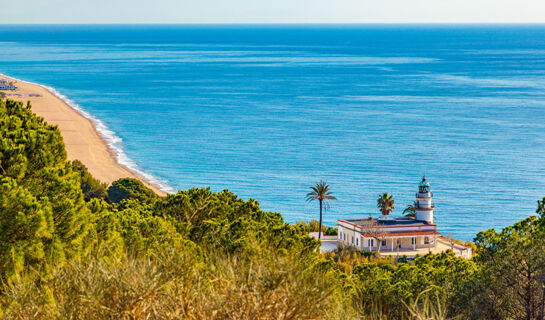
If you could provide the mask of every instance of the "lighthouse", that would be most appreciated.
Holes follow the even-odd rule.
[[[424,176],[419,185],[419,189],[416,195],[415,220],[424,221],[428,223],[433,224],[433,220],[435,204],[432,202],[433,194],[430,189],[430,185]]]

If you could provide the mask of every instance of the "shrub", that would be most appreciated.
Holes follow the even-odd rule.
[[[108,199],[108,193],[107,191],[108,187],[106,183],[103,183],[93,177],[89,172],[86,166],[82,162],[78,160],[74,160],[71,164],[72,164],[72,170],[78,173],[80,177],[80,186],[84,196],[86,202],[95,198]]]
[[[147,187],[139,180],[132,178],[123,178],[116,181],[114,181],[107,191],[108,195],[108,200],[112,203],[118,203],[123,200],[130,199],[136,199],[142,202],[149,203],[156,201],[158,198],[157,194],[152,190]]]

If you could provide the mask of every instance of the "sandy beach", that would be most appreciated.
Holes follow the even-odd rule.
[[[95,124],[45,88],[41,86],[13,79],[8,76],[0,74],[0,78],[17,81],[15,85],[21,90],[15,91],[2,91],[10,99],[26,102],[30,101],[32,105],[32,111],[43,118],[50,124],[57,125],[61,132],[66,148],[68,159],[73,160],[77,159],[85,164],[94,177],[109,184],[120,178],[128,177],[137,178],[158,194],[163,196],[167,194],[156,185],[151,183],[138,174],[118,162],[115,153],[96,129]]]

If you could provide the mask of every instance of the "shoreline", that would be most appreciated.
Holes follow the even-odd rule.
[[[34,113],[43,118],[50,124],[57,125],[63,138],[67,155],[67,159],[71,161],[76,159],[81,161],[95,178],[110,185],[114,181],[121,178],[135,178],[141,181],[160,196],[166,196],[168,187],[152,181],[153,177],[139,170],[120,163],[120,155],[132,162],[121,149],[116,150],[113,146],[114,142],[109,142],[98,127],[99,125],[104,127],[102,131],[109,131],[103,123],[85,111],[69,104],[70,99],[57,92],[54,88],[22,80],[0,73],[0,77],[16,82],[15,85],[21,90],[15,91],[2,91],[7,98],[25,103],[30,101]]]

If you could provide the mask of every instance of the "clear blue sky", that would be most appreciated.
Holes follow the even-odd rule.
[[[497,22],[501,23],[518,22],[534,23],[545,22],[545,0],[0,0],[0,23],[182,23],[408,23],[412,22],[431,23],[476,22]]]

